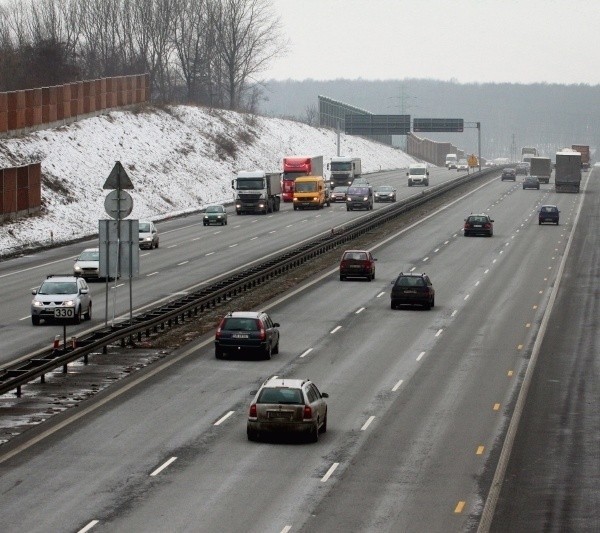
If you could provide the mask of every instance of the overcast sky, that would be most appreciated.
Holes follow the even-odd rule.
[[[462,82],[494,82],[533,83],[537,82],[596,85],[600,83],[600,0],[271,0],[274,12],[280,17],[283,30],[289,41],[289,52],[283,57],[272,62],[272,67],[263,74],[264,78],[329,80],[337,78],[378,80],[385,79],[423,78]]]

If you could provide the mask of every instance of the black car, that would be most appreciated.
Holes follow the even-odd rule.
[[[559,224],[559,214],[560,212],[557,206],[553,205],[543,205],[540,209],[538,219],[540,225],[543,223],[553,223],[557,225]]]
[[[493,236],[493,221],[487,214],[472,214],[467,218],[465,219],[464,228],[464,236],[478,235]]]
[[[539,190],[540,188],[540,184],[539,180],[537,176],[527,176],[523,182],[523,189],[535,189]]]
[[[374,187],[374,202],[385,202],[387,201],[392,202],[396,202],[396,189],[391,186],[382,185]]]
[[[516,171],[516,175],[523,175],[527,176],[529,173],[530,168],[530,164],[525,162],[521,163],[517,163],[515,171]]]
[[[266,359],[270,359],[271,355],[279,353],[279,323],[273,322],[270,316],[264,312],[229,312],[222,320],[216,332],[215,339],[215,358],[221,359],[228,355],[240,355],[248,353],[258,354]]]
[[[435,293],[430,278],[424,273],[420,274],[414,273],[400,273],[396,280],[392,282],[393,285],[391,293],[391,309],[396,309],[401,305],[419,305],[428,310],[435,306]]]
[[[509,180],[516,181],[516,170],[513,168],[504,168],[502,172],[501,177],[501,181]]]
[[[348,250],[344,252],[340,261],[339,269],[340,281],[344,281],[349,277],[354,278],[358,277],[365,278],[369,281],[375,280],[375,264],[376,258],[374,258],[371,252],[367,250]]]

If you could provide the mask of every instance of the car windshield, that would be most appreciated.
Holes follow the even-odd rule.
[[[339,187],[335,187],[333,191],[335,193],[346,193],[348,187],[343,187],[337,186]]]
[[[225,209],[221,206],[208,206],[206,210],[207,213],[222,213],[224,210]]]
[[[295,184],[295,191],[298,192],[313,192],[317,191],[317,182],[302,182],[296,181]]]
[[[396,284],[398,286],[413,286],[415,287],[424,286],[425,284],[424,280],[420,277],[412,276],[402,276],[397,279]]]
[[[142,222],[140,222],[139,225],[139,233],[148,233],[151,231],[150,226],[151,228],[150,223]]]
[[[302,393],[300,389],[282,388],[263,388],[258,396],[257,403],[266,404],[298,404],[303,405],[304,403]]]
[[[393,187],[389,186],[380,186],[376,188],[376,191],[381,192],[393,192]]]
[[[364,252],[346,252],[343,257],[343,260],[355,260],[362,261],[367,260],[367,254]]]
[[[99,251],[83,251],[78,258],[78,261],[99,261]]]
[[[349,188],[347,192],[348,195],[358,195],[363,196],[368,194],[369,189],[366,187],[352,187],[354,188]]]
[[[411,175],[425,175],[426,173],[426,169],[424,168],[411,168],[409,171]]]
[[[545,206],[540,210],[543,212],[556,212],[558,208],[550,206]]]
[[[225,320],[225,321],[221,328],[222,331],[258,331],[259,328],[257,319],[251,318],[245,318],[233,317]]]
[[[77,294],[77,286],[76,282],[71,282],[47,281],[42,284],[37,294],[67,295],[72,294]]]
[[[331,162],[331,171],[348,171],[352,170],[352,163],[350,162]]]
[[[468,221],[471,223],[478,223],[482,224],[487,222],[487,218],[483,216],[475,216],[473,217],[469,217]]]

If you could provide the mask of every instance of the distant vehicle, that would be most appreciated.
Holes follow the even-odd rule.
[[[516,164],[515,170],[517,175],[523,175],[527,176],[529,173],[530,167],[530,163],[526,162],[521,162]]]
[[[580,153],[581,155],[581,166],[583,170],[588,170],[590,167],[590,145],[572,145],[572,149]]]
[[[294,184],[296,178],[303,176],[323,176],[323,156],[316,156],[312,157],[302,156],[294,156],[290,157],[284,157],[282,162],[283,168],[283,172],[281,176],[282,184],[282,198],[284,202],[293,202]]]
[[[529,175],[524,179],[522,187],[524,190],[527,189],[535,189],[539,190],[540,188],[540,184],[539,180],[537,176]]]
[[[468,161],[465,159],[460,159],[457,164],[457,168],[456,166],[457,171],[467,171],[468,173],[469,168]]]
[[[360,158],[347,157],[339,156],[341,157],[332,157],[330,162],[327,166],[330,172],[330,187],[333,189],[339,186],[350,186],[355,179],[360,177],[362,173],[361,160]]]
[[[393,286],[390,294],[391,302],[391,309],[397,309],[401,305],[419,305],[424,307],[428,310],[435,306],[435,291],[429,277],[424,273],[420,274],[414,273],[400,273],[396,280],[391,282]]]
[[[458,158],[456,153],[451,153],[446,155],[445,164],[446,168],[449,169],[456,169],[456,166],[458,162]]]
[[[530,163],[530,174],[537,176],[540,183],[549,183],[552,171],[552,163],[549,157],[532,157]]]
[[[418,164],[410,164],[406,174],[408,178],[408,186],[410,187],[414,185],[420,185],[429,186],[429,174],[428,165],[420,163]]]
[[[504,168],[501,175],[501,181],[509,180],[516,181],[516,172],[514,168]]]
[[[276,173],[268,173],[259,169],[250,171],[240,171],[232,181],[231,185],[234,191],[234,202],[237,216],[246,213],[259,213],[264,214],[277,212],[280,210],[281,194],[281,181],[280,174]]]
[[[343,252],[339,267],[339,271],[340,281],[344,281],[348,278],[366,278],[368,282],[375,279],[375,259],[370,251],[366,250],[348,250]]]
[[[220,360],[226,356],[251,353],[260,355],[265,359],[271,359],[272,354],[279,354],[279,323],[273,321],[266,312],[229,312],[221,321],[215,335],[215,357]]]
[[[73,271],[74,276],[80,276],[87,280],[92,279],[99,279],[99,248],[87,248],[82,251],[75,261]]]
[[[251,441],[258,440],[266,434],[281,433],[306,436],[311,442],[317,442],[320,433],[326,433],[328,411],[325,399],[329,397],[327,393],[321,393],[314,383],[308,380],[277,377],[272,377],[263,383],[250,404],[247,425],[247,438]]]
[[[203,218],[203,222],[204,226],[212,224],[227,225],[227,213],[224,206],[219,204],[215,205],[211,205],[206,208]]]
[[[472,214],[465,219],[464,228],[464,236],[484,235],[489,237],[493,236],[493,220],[486,214]]]
[[[352,186],[348,188],[346,195],[346,202],[347,212],[356,209],[361,209],[372,210],[374,203],[373,187],[366,185],[360,185],[358,186]]]
[[[296,178],[294,185],[293,202],[293,209],[295,210],[308,208],[321,209],[326,205],[329,207],[331,203],[330,195],[330,191],[322,176],[304,176]]]
[[[579,193],[580,189],[581,173],[581,154],[571,149],[567,150],[565,149],[556,153],[555,182],[555,189],[557,193],[562,193],[566,192]]]
[[[92,300],[88,285],[83,277],[79,277],[67,275],[49,275],[42,283],[39,288],[31,291],[34,297],[31,303],[31,319],[33,325],[39,325],[41,320],[50,321],[66,319],[78,324],[84,319],[91,320],[92,314]]]
[[[530,162],[530,161],[532,157],[536,157],[539,155],[537,149],[533,147],[523,147],[521,150],[521,161],[524,162]]]
[[[556,205],[543,205],[540,209],[538,216],[539,226],[543,223],[553,223],[559,226],[559,215],[560,211]]]
[[[331,201],[334,202],[345,202],[346,200],[346,193],[349,187],[347,186],[338,186],[333,189],[333,190],[331,194]]]
[[[157,229],[153,222],[149,221],[145,221],[139,220],[139,247],[151,249],[159,247],[159,237]]]
[[[382,185],[374,187],[374,202],[396,202],[396,190],[393,186]]]
[[[353,180],[351,185],[349,185],[353,187],[364,186],[369,186],[370,184],[367,178],[363,177],[358,177]]]

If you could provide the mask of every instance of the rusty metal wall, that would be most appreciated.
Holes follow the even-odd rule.
[[[34,213],[40,210],[41,204],[41,164],[40,162],[23,166],[0,169],[0,222],[7,220],[13,220],[20,216]]]
[[[149,74],[126,76],[76,82],[57,86],[0,93],[0,134],[26,129],[109,109],[147,102],[149,95]]]

